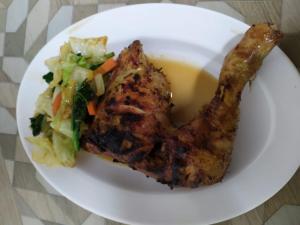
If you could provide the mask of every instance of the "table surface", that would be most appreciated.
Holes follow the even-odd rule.
[[[265,21],[274,23],[285,33],[285,37],[280,46],[296,65],[300,69],[300,0],[239,0],[217,1],[179,0],[148,1],[130,0],[0,0],[0,225],[59,225],[106,225],[121,224],[92,214],[71,202],[55,191],[36,171],[28,159],[21,145],[17,130],[15,114],[16,100],[19,85],[27,66],[43,45],[60,31],[71,24],[89,15],[99,12],[129,4],[152,2],[179,3],[212,9],[236,18],[250,24]],[[243,215],[218,224],[220,225],[300,225],[300,170],[298,170],[291,180],[273,197],[255,209]]]

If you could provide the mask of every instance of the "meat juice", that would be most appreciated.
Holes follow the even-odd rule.
[[[213,97],[218,84],[218,80],[205,70],[197,67],[188,63],[176,60],[166,58],[162,57],[149,57],[150,62],[152,62],[156,68],[161,68],[170,83],[172,94],[172,101],[174,105],[172,112],[172,121],[178,125],[183,124],[194,118],[204,105],[208,103]]]

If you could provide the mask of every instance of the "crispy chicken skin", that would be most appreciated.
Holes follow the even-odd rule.
[[[171,187],[175,186],[196,187],[200,184],[213,184],[222,180],[230,163],[239,117],[239,105],[243,88],[247,83],[255,78],[255,74],[261,65],[264,58],[280,40],[282,36],[280,32],[272,28],[271,24],[256,24],[249,29],[240,42],[226,57],[221,71],[217,90],[211,102],[202,109],[197,117],[179,128],[174,127],[169,119],[171,107],[170,88],[164,74],[149,63],[143,52],[140,41],[135,41],[119,55],[118,66],[114,71],[103,100],[98,109],[97,115],[92,125],[84,139],[84,147],[91,152],[104,152],[119,161]]]
[[[106,151],[119,161],[132,165],[133,163],[142,159],[151,152],[154,147],[157,140],[160,140],[159,135],[162,124],[169,122],[168,117],[171,101],[169,84],[163,74],[149,63],[142,50],[141,42],[135,40],[127,49],[123,50],[119,57],[117,62],[118,66],[114,71],[108,85],[104,99],[98,108],[97,115],[93,124],[92,129],[88,136],[88,140],[99,148],[96,150]],[[168,124],[166,127],[172,127]]]

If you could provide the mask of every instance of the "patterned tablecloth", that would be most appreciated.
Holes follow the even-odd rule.
[[[89,225],[120,224],[92,214],[69,201],[50,187],[36,171],[25,154],[18,135],[15,116],[16,98],[20,82],[27,66],[43,45],[60,31],[71,24],[89,15],[125,5],[130,4],[161,1],[133,0],[0,0],[0,153],[0,202],[0,225],[56,225],[60,224],[67,225]],[[300,0],[237,0],[215,1],[179,0],[164,0],[161,2],[188,4],[215,10],[236,18],[250,24],[255,22],[268,21],[275,23],[285,34],[285,38],[280,46],[300,69]],[[269,200],[255,209],[243,215],[219,224],[226,225],[300,225],[300,169],[284,188]]]

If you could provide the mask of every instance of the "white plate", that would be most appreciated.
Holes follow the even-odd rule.
[[[178,188],[173,190],[146,177],[142,174],[121,166],[117,166],[96,157],[83,152],[79,154],[77,167],[72,169],[64,168],[49,168],[32,162],[36,168],[49,183],[62,194],[85,209],[107,218],[130,224],[209,224],[228,219],[246,212],[264,202],[278,191],[292,176],[300,164],[300,103],[300,80],[296,69],[280,49],[276,47],[265,60],[250,91],[244,90],[241,106],[241,119],[231,165],[227,174],[222,182],[215,185],[191,189]],[[194,7],[170,4],[146,4],[120,8],[89,17],[71,26],[52,39],[37,55],[28,68],[20,86],[17,104],[17,118],[19,133],[26,152],[30,157],[32,147],[24,138],[31,135],[29,127],[29,117],[33,116],[34,104],[38,95],[47,87],[41,76],[47,72],[44,60],[59,53],[59,46],[71,36],[86,37],[108,35],[109,39],[108,49],[117,53],[135,39],[141,40],[144,45],[145,52],[155,55],[162,55],[187,61],[204,68],[217,76],[225,55],[238,41],[249,26],[228,16],[208,10]]]

